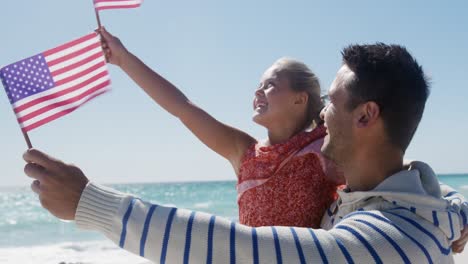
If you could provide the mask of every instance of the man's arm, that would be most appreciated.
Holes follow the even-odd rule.
[[[267,227],[253,228],[238,224],[223,218],[203,213],[151,204],[130,196],[90,183],[84,191],[77,210],[76,222],[79,227],[102,232],[120,247],[158,263],[446,263],[451,259],[450,247],[432,224],[411,213],[401,216],[374,211],[355,212],[342,221],[331,230],[316,230],[307,228],[285,227]],[[419,223],[419,229],[414,227],[411,222]]]
[[[330,230],[317,230],[305,228],[285,227],[269,227],[251,228],[213,215],[157,205],[148,203],[131,196],[90,183],[86,177],[78,167],[66,164],[36,150],[29,150],[23,157],[28,163],[25,168],[26,174],[35,179],[31,188],[38,194],[42,205],[54,215],[63,219],[75,220],[79,227],[101,232],[123,248],[158,263],[375,263],[393,263],[404,262],[423,263],[427,262],[442,263],[449,257],[450,250],[444,241],[431,231],[431,225],[421,223],[423,230],[416,228],[395,216],[385,215],[379,212],[356,212]],[[417,222],[419,219],[409,219]]]

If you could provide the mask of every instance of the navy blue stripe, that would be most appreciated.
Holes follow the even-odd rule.
[[[432,211],[432,213],[434,225],[438,227],[439,225],[439,221],[437,216],[437,212],[436,211]]]
[[[207,258],[206,263],[209,264],[213,263],[212,262],[213,248],[213,241],[214,227],[216,216],[212,215],[210,219],[208,233],[208,241]]]
[[[152,216],[157,205],[151,205],[151,206],[148,212],[145,220],[144,227],[141,238],[140,243],[140,256],[144,257],[145,253],[145,246],[149,229],[149,225],[151,221]]]
[[[312,237],[317,248],[322,259],[322,262],[327,264],[328,262],[328,261],[321,245],[317,237],[312,229],[308,229]]]
[[[339,247],[346,259],[349,264],[354,264],[354,262],[351,256],[339,238],[335,238],[335,240]]]
[[[379,215],[373,213],[367,212],[356,212],[358,213],[353,213],[348,215],[346,218],[357,215],[363,215],[370,216],[386,223],[394,227],[400,232],[404,234],[406,236],[412,241],[422,250],[430,264],[433,264],[433,262],[428,251],[427,250],[424,246],[399,227],[389,220]]]
[[[296,246],[301,263],[302,264],[306,264],[305,259],[301,245],[299,239],[295,230],[293,227],[290,227],[291,232],[294,238]]]
[[[277,262],[278,264],[282,264],[282,258],[281,249],[279,241],[277,232],[275,227],[271,227],[273,234],[275,247]]]
[[[454,232],[453,227],[452,217],[450,212],[446,212],[448,213],[449,223],[450,223],[451,237],[447,238],[450,240],[453,240],[454,236]]]
[[[453,192],[449,192],[447,195],[443,196],[446,198],[456,194],[458,194],[458,192],[456,191],[451,191]]]
[[[416,213],[416,208],[414,207],[410,207],[410,211],[413,213]]]
[[[402,258],[405,264],[406,263],[411,263],[407,256],[400,247],[393,239],[383,232],[383,231],[373,224],[367,221],[359,219],[354,220],[361,223],[362,223],[374,229],[375,230],[385,238],[395,249]]]
[[[129,219],[134,205],[137,199],[133,198],[132,199],[123,218],[122,223],[122,230],[120,238],[119,246],[122,248],[124,248],[126,236],[127,228],[127,224]]]
[[[176,208],[172,208],[169,214],[168,219],[166,223],[165,233],[164,234],[162,250],[161,254],[160,261],[161,264],[165,264],[167,251],[168,243],[170,237],[170,233],[173,220],[175,213],[177,209]]]
[[[465,211],[460,211],[461,217],[462,215],[463,223],[464,226],[467,225],[467,217],[465,213],[463,212]]]
[[[235,264],[236,262],[236,255],[235,238],[235,230],[236,232],[235,222],[231,222],[230,237],[230,262],[231,264]]]
[[[424,228],[418,223],[413,220],[408,218],[394,213],[389,212],[387,213],[398,217],[402,219],[403,219],[411,224],[419,230],[431,238],[434,242],[439,248],[442,254],[447,255],[451,252],[450,246],[449,248],[444,248],[437,239],[434,235]]]
[[[253,256],[253,262],[254,264],[258,264],[259,262],[258,242],[257,234],[256,229],[257,228],[252,228],[252,238]]]
[[[192,231],[193,222],[196,212],[193,211],[190,216],[189,219],[187,226],[186,235],[185,245],[184,254],[184,264],[187,264],[189,260],[191,243]]]
[[[327,210],[328,211],[326,211],[328,215],[328,216],[332,216],[332,213],[328,207]]]
[[[397,207],[389,209],[390,210],[398,210],[403,209],[404,210],[411,211],[411,210],[405,207],[400,207],[402,206],[398,207]]]
[[[341,229],[345,230],[349,232],[359,239],[363,244],[369,252],[374,259],[375,262],[381,264],[383,264],[382,260],[380,258],[373,247],[369,244],[367,240],[355,230],[352,228],[348,226],[336,226],[337,229]]]

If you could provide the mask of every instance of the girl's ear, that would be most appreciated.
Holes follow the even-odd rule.
[[[295,99],[294,103],[297,104],[307,104],[309,99],[309,94],[306,92],[298,92]]]

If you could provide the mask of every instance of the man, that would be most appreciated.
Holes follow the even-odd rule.
[[[321,113],[328,130],[322,150],[325,155],[336,162],[345,172],[347,189],[339,192],[339,198],[323,218],[321,230],[290,227],[269,227],[251,228],[217,217],[202,213],[150,204],[125,194],[90,183],[79,168],[54,159],[36,150],[27,151],[23,157],[28,163],[25,168],[26,174],[35,179],[31,187],[38,195],[43,206],[58,218],[75,220],[79,227],[101,232],[125,249],[159,263],[359,263],[453,263],[451,244],[460,237],[461,231],[466,224],[466,203],[462,204],[457,194],[452,192],[443,199],[436,176],[430,167],[420,162],[413,162],[408,167],[403,167],[403,156],[421,119],[428,94],[428,86],[421,68],[403,46],[377,44],[373,45],[352,45],[343,50],[343,63],[329,92],[330,103]],[[461,250],[466,242],[462,240],[454,246],[454,250]]]

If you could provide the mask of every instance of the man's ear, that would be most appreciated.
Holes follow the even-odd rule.
[[[374,101],[369,101],[359,106],[357,110],[356,115],[357,127],[360,128],[367,127],[372,125],[377,121],[380,116],[380,108],[377,103],[373,102]]]

